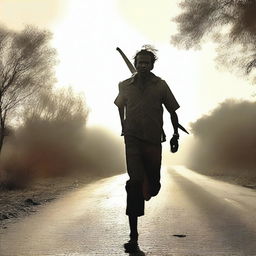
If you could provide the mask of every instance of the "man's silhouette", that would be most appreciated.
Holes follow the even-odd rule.
[[[134,252],[138,250],[138,236],[137,223],[138,217],[144,215],[144,208],[145,200],[147,201],[153,196],[157,195],[161,187],[160,180],[161,155],[162,151],[161,142],[165,141],[165,135],[163,129],[163,104],[170,114],[174,132],[171,142],[171,148],[174,153],[178,150],[178,141],[179,137],[178,130],[178,117],[175,111],[180,107],[166,82],[160,78],[154,75],[151,71],[153,69],[156,58],[154,52],[147,49],[143,49],[136,54],[134,58],[134,63],[137,73],[129,79],[119,83],[119,93],[114,103],[118,106],[122,128],[122,135],[124,135],[126,154],[126,161],[129,178],[126,184],[127,198],[127,202],[126,213],[129,218],[130,232],[130,240],[124,246],[127,252]]]

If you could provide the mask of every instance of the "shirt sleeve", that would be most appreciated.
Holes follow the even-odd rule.
[[[119,108],[120,108],[124,107],[125,103],[124,95],[121,84],[120,82],[118,86],[119,88],[119,92],[114,102],[115,105]]]
[[[167,109],[169,113],[176,111],[180,106],[177,101],[169,87],[165,81],[163,81],[163,103],[166,109]]]

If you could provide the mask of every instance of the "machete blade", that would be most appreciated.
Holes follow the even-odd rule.
[[[188,134],[189,134],[187,130],[180,124],[178,124],[178,128],[182,130],[184,132]]]

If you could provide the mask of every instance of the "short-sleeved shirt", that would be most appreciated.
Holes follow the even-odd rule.
[[[171,113],[175,111],[179,108],[179,105],[166,82],[152,73],[151,72],[149,77],[146,81],[143,89],[141,86],[136,75],[119,83],[119,93],[114,102],[119,108],[125,108],[125,114],[123,126],[123,135],[130,135],[149,142],[158,143],[165,141],[163,129],[163,106]]]

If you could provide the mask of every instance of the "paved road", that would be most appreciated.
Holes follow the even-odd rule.
[[[195,173],[182,167],[175,167],[162,170],[162,189],[158,197],[152,199],[146,205],[146,215],[139,220],[140,238],[140,246],[145,255],[164,256],[194,256],[198,255],[209,256],[217,256],[256,255],[256,191],[214,180]],[[12,225],[0,235],[0,256],[8,256],[43,256],[47,255],[62,256],[77,256],[98,255],[105,256],[126,255],[121,245],[127,240],[128,234],[127,220],[125,214],[125,193],[124,186],[127,175],[121,175],[99,181],[72,192],[57,200],[41,208],[39,212]]]

